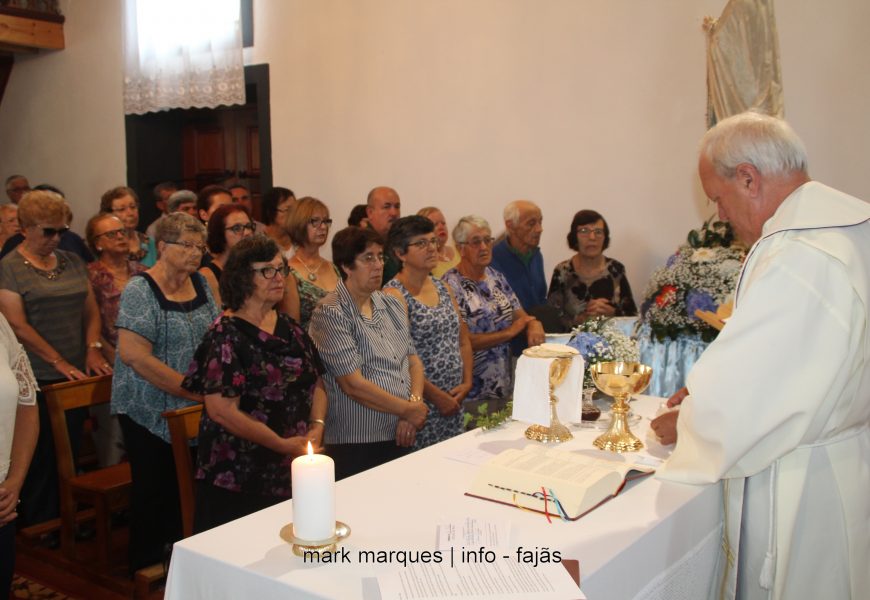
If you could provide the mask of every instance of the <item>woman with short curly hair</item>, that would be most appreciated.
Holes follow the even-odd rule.
[[[275,307],[283,295],[287,267],[276,243],[265,236],[257,235],[240,241],[230,250],[221,278],[221,291],[227,311],[210,327],[198,348],[182,385],[187,391],[204,396],[205,408],[200,428],[196,475],[197,487],[194,530],[203,531],[288,499],[291,494],[289,461],[305,452],[308,441],[316,450],[321,446],[327,407],[325,390],[320,378],[323,370],[317,351],[305,331],[287,315],[276,311]]]

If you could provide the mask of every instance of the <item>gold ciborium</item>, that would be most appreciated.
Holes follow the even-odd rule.
[[[615,361],[595,363],[589,367],[593,381],[600,391],[615,398],[611,413],[611,421],[608,431],[594,440],[593,444],[599,449],[618,452],[636,451],[643,448],[643,443],[630,431],[627,420],[629,409],[628,402],[630,395],[641,393],[649,384],[652,373],[652,367],[638,363]]]
[[[524,354],[537,358],[554,358],[549,367],[549,387],[550,423],[549,427],[536,424],[529,426],[525,432],[525,436],[529,439],[545,443],[555,442],[560,443],[573,439],[572,433],[559,421],[556,408],[558,401],[555,390],[565,379],[569,371],[574,354],[565,352],[543,349],[539,347],[525,350]]]

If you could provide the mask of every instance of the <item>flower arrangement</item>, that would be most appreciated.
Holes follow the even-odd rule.
[[[668,260],[666,265],[653,273],[644,294],[645,298],[641,307],[642,321],[649,325],[652,337],[660,342],[684,335],[698,334],[704,342],[711,342],[718,334],[717,330],[694,315],[696,310],[713,311],[731,297],[746,253],[746,248],[736,240],[729,224],[711,219],[699,229],[690,231],[686,241]]]
[[[573,329],[568,345],[578,350],[583,357],[587,367],[584,374],[583,388],[595,388],[588,367],[593,364],[600,362],[616,361],[635,362],[639,361],[639,349],[637,341],[630,338],[616,328],[608,317],[592,317]]]

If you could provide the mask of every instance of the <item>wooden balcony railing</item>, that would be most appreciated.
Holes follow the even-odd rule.
[[[63,24],[65,20],[57,9],[57,2],[49,0],[0,0],[0,52],[31,52],[42,49],[57,50],[64,48]]]

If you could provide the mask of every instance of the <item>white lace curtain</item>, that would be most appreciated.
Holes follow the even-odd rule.
[[[125,54],[124,103],[126,114],[138,114],[175,108],[212,108],[222,105],[245,104],[244,72],[239,0],[125,0],[124,12]]]
[[[707,65],[708,97],[708,126],[713,125],[726,117],[752,109],[782,118],[784,113],[777,30],[774,14],[773,0],[730,0],[718,20],[708,17],[705,22],[708,39]]]

